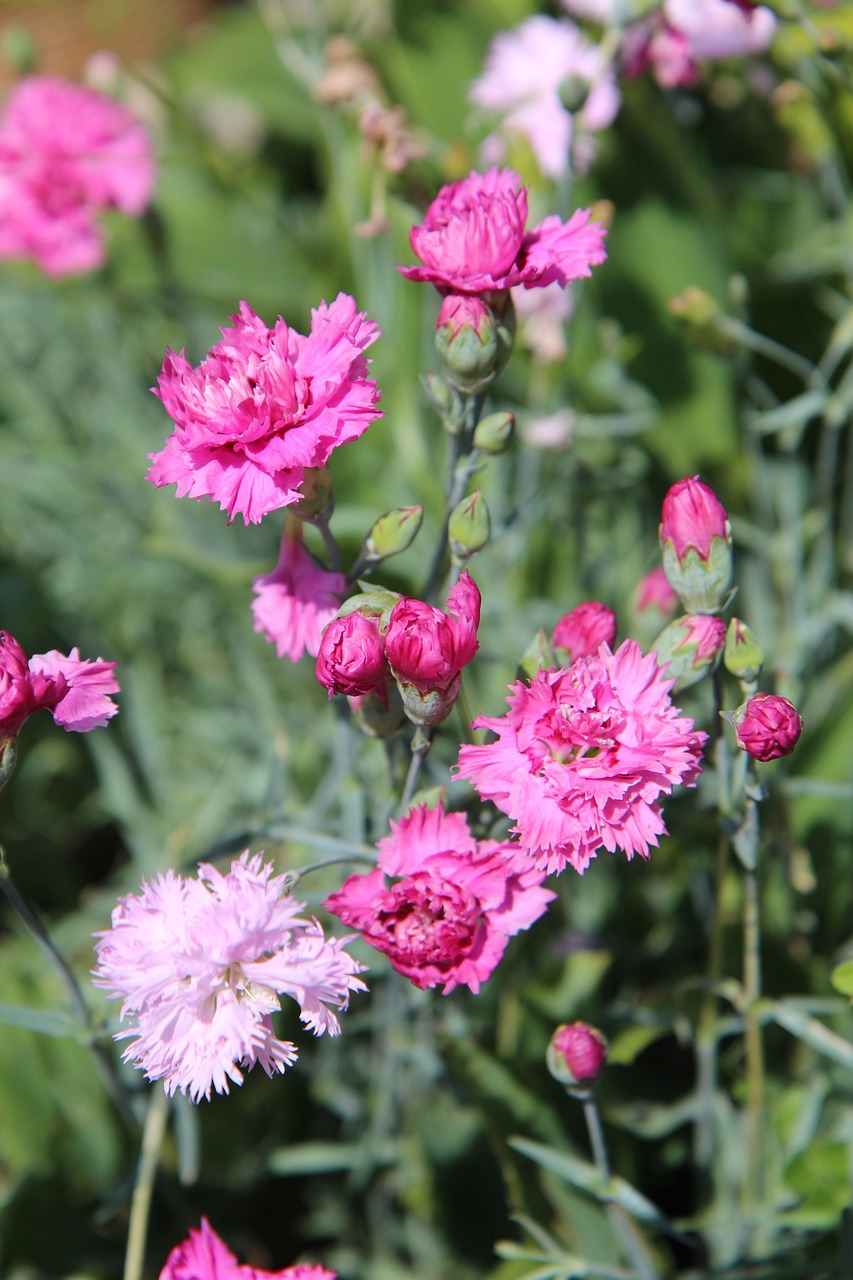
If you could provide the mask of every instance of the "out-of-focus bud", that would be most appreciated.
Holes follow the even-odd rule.
[[[17,739],[14,735],[0,740],[0,791],[4,787],[11,777],[16,765],[17,755]]]
[[[713,298],[706,292],[695,286],[689,286],[682,293],[671,298],[668,303],[669,312],[684,326],[689,336],[699,347],[723,355],[731,355],[737,351],[737,343],[732,335],[726,332],[726,318]]]
[[[727,670],[744,683],[749,684],[756,682],[759,678],[764,664],[764,652],[751,628],[739,618],[733,617],[730,621],[727,629],[723,662]]]
[[[333,513],[335,504],[335,494],[331,473],[328,467],[306,469],[301,488],[301,497],[299,501],[288,508],[288,512],[296,516],[304,522],[312,524],[323,525],[327,524]]]
[[[422,378],[423,386],[430,401],[441,417],[446,430],[451,434],[457,434],[464,423],[465,413],[464,403],[458,391],[441,375],[434,371],[428,371]]]
[[[515,415],[509,412],[493,413],[484,418],[478,423],[473,436],[473,447],[483,452],[494,455],[499,455],[507,451],[513,442],[515,431]]]
[[[362,546],[355,573],[363,572],[366,568],[374,566],[384,560],[404,551],[411,545],[420,529],[423,515],[423,507],[419,505],[412,507],[399,508],[387,512],[376,521],[370,530]]]
[[[560,649],[568,655],[568,666],[579,658],[597,653],[602,642],[612,647],[616,634],[617,625],[615,613],[601,602],[588,601],[579,605],[561,618],[555,626],[551,642],[561,659]]]
[[[717,667],[726,642],[726,624],[720,617],[703,614],[693,614],[676,619],[663,630],[652,646],[656,651],[659,665],[667,668],[666,675],[675,679],[674,691],[678,692],[695,684]]]
[[[450,515],[448,526],[448,539],[453,560],[457,566],[463,565],[473,555],[487,544],[490,534],[490,519],[487,504],[481,492],[477,490],[458,504]]]
[[[435,347],[443,363],[446,379],[465,394],[473,394],[485,388],[504,367],[512,351],[515,328],[515,314],[510,295],[506,293],[506,301],[499,312],[486,304],[480,296],[449,294],[443,300],[436,324]]]
[[[385,682],[389,675],[385,654],[383,638],[375,619],[354,611],[346,616],[334,618],[324,630],[320,644],[316,666],[317,679],[328,691],[330,699],[335,693],[358,696],[373,692]]]
[[[790,754],[794,749],[802,732],[803,722],[795,707],[785,697],[757,692],[735,711],[733,719],[738,747],[757,760],[765,762]]]
[[[724,605],[731,580],[732,567],[731,530],[725,509],[710,488],[695,476],[679,481],[671,487],[664,500],[659,534],[665,575],[688,613],[715,613]]]
[[[644,576],[638,585],[636,599],[636,608],[639,613],[643,613],[654,607],[665,615],[672,612],[678,603],[678,597],[670,584],[662,567],[657,566]]]
[[[519,677],[532,679],[540,669],[556,669],[559,665],[559,660],[552,646],[549,642],[544,629],[540,628],[532,640],[525,649],[520,661],[518,671]]]
[[[348,700],[355,722],[366,735],[376,738],[388,739],[394,736],[405,721],[404,708],[396,685],[392,679],[388,678],[373,691],[363,695],[350,696]]]
[[[547,1052],[547,1063],[549,1071],[561,1083],[570,1088],[580,1085],[591,1087],[606,1062],[608,1045],[604,1035],[596,1028],[581,1022],[559,1026],[551,1039]]]

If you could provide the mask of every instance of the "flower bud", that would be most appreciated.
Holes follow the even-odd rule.
[[[9,736],[0,740],[0,791],[4,787],[11,777],[16,765],[17,757],[17,736]]]
[[[366,694],[349,696],[348,700],[355,722],[367,736],[383,739],[389,739],[397,733],[405,719],[404,708],[396,685],[392,679],[388,678],[374,690]]]
[[[298,502],[288,508],[289,512],[297,516],[306,523],[322,525],[327,524],[333,513],[335,505],[335,493],[330,470],[326,466],[318,468],[305,468],[300,490],[301,496]]]
[[[738,747],[757,760],[764,762],[786,756],[793,751],[802,732],[803,722],[795,707],[785,697],[757,692],[735,711],[733,720]]]
[[[358,563],[361,568],[371,567],[388,558],[404,551],[411,545],[420,529],[423,515],[422,504],[412,507],[399,508],[387,512],[374,523],[363,544]]]
[[[510,447],[514,438],[515,430],[515,415],[509,412],[492,413],[479,421],[475,429],[473,437],[473,447],[482,452],[494,455],[499,455],[507,451]]]
[[[457,434],[464,424],[465,414],[464,402],[456,389],[450,385],[444,377],[434,371],[429,371],[423,377],[422,381],[428,398],[441,417],[446,430],[453,435]]]
[[[715,613],[724,605],[730,584],[732,569],[731,532],[725,509],[711,489],[696,476],[679,481],[671,487],[663,502],[660,538],[665,575],[688,613]]]
[[[336,615],[340,618],[356,613],[376,622],[383,636],[391,613],[397,603],[403,598],[399,593],[383,587],[359,581],[360,593],[349,598],[341,606]]]
[[[615,612],[597,601],[586,601],[562,617],[555,626],[551,642],[555,649],[567,651],[569,666],[579,658],[597,653],[602,642],[612,647],[616,634],[617,625]]]
[[[448,526],[448,539],[453,560],[458,565],[463,564],[473,555],[487,544],[490,534],[490,519],[487,505],[482,493],[478,490],[458,504],[450,515]]]
[[[443,364],[446,379],[461,391],[470,394],[481,390],[489,384],[503,368],[512,350],[515,325],[514,311],[508,293],[503,317],[485,303],[480,296],[449,294],[443,299],[436,325],[436,349]]]
[[[555,652],[548,640],[544,629],[540,628],[532,640],[524,650],[519,665],[518,674],[520,678],[532,679],[540,669],[556,669],[559,665],[559,661]]]
[[[749,684],[758,681],[764,664],[764,652],[751,628],[739,618],[733,617],[729,623],[726,636],[724,656],[724,665],[729,672],[743,682]]]
[[[692,614],[676,619],[662,631],[652,647],[657,650],[658,665],[667,668],[666,675],[675,679],[674,691],[681,691],[695,684],[717,667],[724,648],[726,637],[726,624],[720,617],[703,614]]]
[[[559,1026],[551,1039],[547,1052],[548,1071],[561,1083],[569,1087],[581,1084],[590,1086],[598,1076],[607,1058],[607,1041],[598,1029],[581,1022]]]
[[[440,723],[450,713],[459,690],[462,669],[472,658],[478,647],[476,635],[479,621],[481,599],[479,590],[465,569],[448,595],[449,614],[416,599],[403,598],[392,610],[385,638],[385,652],[398,686],[407,716],[416,724],[430,726]]]
[[[657,566],[644,576],[638,585],[636,599],[636,608],[638,613],[643,613],[655,606],[664,615],[671,613],[678,603],[678,597],[670,585],[662,566]]]
[[[389,674],[385,655],[384,642],[375,618],[370,618],[357,611],[333,619],[324,630],[320,644],[316,666],[317,679],[328,691],[329,697],[341,693],[353,696],[365,695],[372,692],[384,683]]]

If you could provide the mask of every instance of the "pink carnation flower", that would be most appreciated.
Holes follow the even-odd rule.
[[[326,940],[320,925],[299,915],[305,904],[285,893],[286,876],[273,876],[273,865],[246,851],[224,876],[214,866],[202,863],[194,880],[168,871],[121,900],[113,911],[111,928],[98,935],[95,985],[123,1001],[120,1016],[132,1024],[115,1039],[133,1038],[122,1056],[153,1080],[162,1080],[169,1096],[179,1090],[195,1101],[229,1091],[229,1081],[242,1084],[243,1072],[259,1062],[269,1076],[285,1070],[296,1058],[296,1045],[277,1039],[271,1015],[280,1008],[279,994],[287,994],[299,1003],[301,1020],[317,1034],[339,1035],[340,1025],[328,1005],[345,1010],[351,992],[366,989],[357,975],[361,968],[344,950],[345,940]]]
[[[424,222],[412,228],[409,243],[424,265],[399,268],[404,276],[415,281],[432,282],[441,293],[488,293],[518,286],[543,287],[556,281],[564,286],[571,280],[591,274],[591,266],[603,262],[606,257],[603,241],[605,230],[598,222],[589,222],[590,211],[577,209],[565,225],[554,215],[526,232],[527,196],[519,176],[510,170],[494,168],[483,174],[472,171],[467,178],[443,187],[427,211]]]
[[[0,257],[30,257],[51,277],[98,268],[105,258],[103,236],[96,215],[110,207],[137,216],[150,200],[154,178],[154,165],[146,130],[123,106],[87,87],[49,77],[31,76],[21,81],[11,92],[0,126]]]
[[[543,876],[514,844],[474,840],[464,816],[421,805],[392,825],[391,835],[380,841],[378,866],[371,874],[349,876],[340,890],[323,904],[349,927],[358,929],[370,945],[387,955],[393,967],[422,989],[442,985],[444,995],[465,984],[475,993],[491,975],[506,947],[509,937],[533,924],[555,895],[542,887]],[[385,876],[396,878],[389,885]]]
[[[659,802],[679,783],[692,787],[700,771],[701,747],[707,737],[670,702],[669,694],[673,681],[665,678],[653,654],[644,657],[637,642],[627,639],[614,654],[604,644],[597,655],[580,659],[567,669],[539,671],[530,684],[519,682],[510,688],[509,713],[501,718],[479,717],[472,727],[495,731],[498,741],[482,746],[462,745],[459,755],[459,773],[470,780],[483,798],[491,800],[515,821],[521,845],[539,867],[558,872],[570,863],[581,874],[601,847],[646,856],[666,831]]]
[[[385,636],[386,656],[399,682],[414,685],[424,693],[437,688],[445,690],[456,680],[464,666],[472,659],[478,648],[477,633],[480,615],[481,597],[478,587],[467,570],[463,570],[458,581],[450,590],[447,602],[449,614],[414,598],[403,598],[393,607]]]
[[[297,662],[306,651],[313,656],[317,656],[323,630],[335,615],[346,587],[345,575],[324,570],[305,549],[300,536],[286,534],[282,540],[278,564],[274,573],[254,578],[253,586],[256,597],[252,604],[255,631],[262,631],[270,642],[275,644],[279,659],[285,655],[293,662]]]
[[[312,314],[311,333],[306,337],[289,328],[281,317],[270,330],[244,301],[232,327],[222,329],[223,337],[198,367],[191,366],[182,353],[167,352],[156,392],[177,426],[161,452],[149,455],[154,460],[147,477],[157,486],[176,484],[177,496],[208,497],[233,517],[242,513],[245,524],[257,523],[268,513],[299,501],[306,470],[325,466],[336,447],[359,437],[380,414],[376,383],[366,377],[368,362],[362,352],[378,338],[379,328],[358,311],[353,298],[341,293],[330,306],[323,302]]]
[[[620,99],[612,64],[599,47],[584,38],[575,24],[536,14],[514,29],[497,35],[491,45],[483,74],[472,84],[468,98],[476,106],[501,114],[500,132],[519,135],[528,141],[543,175],[556,179],[564,177],[573,169],[583,172],[592,158],[591,134],[610,125],[619,110]],[[583,103],[575,113],[567,109],[560,90],[567,81],[576,81],[583,91]],[[485,145],[490,160],[502,159],[505,148],[500,138],[493,135]]]
[[[35,655],[28,661],[19,643],[7,632],[0,632],[0,741],[15,737],[26,720],[38,709],[48,709],[56,722],[69,731],[84,732],[106,724],[118,709],[109,694],[119,692],[119,684],[115,677],[116,662],[81,660],[76,646],[67,656],[55,650]]]
[[[391,676],[385,656],[384,640],[376,618],[355,611],[333,619],[323,631],[316,666],[317,679],[327,689],[330,699],[335,693],[358,697],[366,695],[382,687]]]
[[[601,644],[613,645],[617,627],[616,615],[611,609],[597,601],[586,601],[559,619],[553,631],[552,646],[567,650],[569,663],[597,652]]]
[[[320,1266],[298,1265],[273,1272],[238,1263],[204,1217],[198,1230],[191,1229],[188,1238],[172,1250],[159,1276],[159,1280],[336,1280],[337,1273]]]

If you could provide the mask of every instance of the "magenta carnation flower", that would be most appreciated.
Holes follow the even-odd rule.
[[[358,311],[353,298],[341,293],[330,306],[324,302],[312,313],[311,332],[306,337],[289,328],[282,317],[269,329],[245,302],[200,366],[192,367],[182,353],[167,352],[156,392],[177,427],[162,450],[153,454],[148,477],[157,486],[176,484],[178,496],[209,497],[233,518],[242,513],[245,524],[259,522],[267,513],[298,502],[307,470],[324,466],[336,447],[359,437],[380,414],[376,383],[366,377],[368,361],[362,352],[378,338],[379,328]]]
[[[23,723],[38,709],[48,709],[56,722],[69,731],[84,732],[105,724],[119,710],[109,695],[120,690],[115,676],[116,662],[81,660],[76,646],[68,656],[55,650],[27,659],[19,643],[8,633],[0,631],[0,741],[17,736]]]
[[[433,283],[442,294],[455,293],[481,294],[518,287],[543,287],[558,281],[563,287],[571,280],[591,274],[591,266],[605,261],[604,227],[590,220],[589,210],[576,210],[567,223],[552,215],[530,231],[525,230],[528,212],[526,191],[519,176],[509,169],[494,168],[483,174],[472,171],[467,178],[443,187],[428,209],[423,223],[412,228],[409,243],[424,265],[398,268],[408,279]]]
[[[296,1058],[296,1046],[276,1037],[271,1015],[280,1008],[279,994],[287,994],[299,1004],[301,1020],[316,1034],[339,1035],[340,1025],[328,1005],[345,1010],[351,992],[366,989],[357,975],[362,967],[344,951],[345,940],[326,940],[320,925],[299,915],[305,904],[285,893],[285,875],[273,876],[273,865],[246,851],[224,876],[212,865],[200,863],[197,878],[182,877],[170,870],[143,885],[141,893],[124,897],[113,911],[111,928],[98,935],[95,984],[123,1002],[120,1017],[131,1022],[115,1039],[133,1038],[122,1056],[153,1080],[162,1080],[169,1096],[179,1090],[195,1101],[243,1082],[243,1072],[258,1062],[269,1076],[285,1070]]]
[[[47,275],[58,276],[97,268],[104,261],[103,235],[96,215],[111,207],[133,215],[141,213],[150,199],[154,177],[154,165],[146,130],[122,105],[87,87],[49,77],[31,76],[21,81],[11,92],[0,126],[0,257],[31,257]]]
[[[569,663],[573,662],[579,658],[596,653],[602,643],[612,647],[616,635],[617,625],[616,614],[610,609],[598,601],[585,601],[558,620],[552,635],[552,646],[567,650]]]
[[[783,757],[791,753],[799,740],[803,726],[803,721],[793,704],[782,696],[759,692],[750,697],[734,714],[734,722],[738,747],[757,760],[765,762]]]
[[[329,897],[324,905],[348,926],[358,929],[370,945],[387,955],[393,967],[422,989],[442,985],[444,995],[463,984],[475,992],[489,978],[505,950],[509,937],[532,925],[555,895],[542,887],[544,872],[537,870],[515,844],[475,840],[463,815],[421,805],[392,825],[391,835],[380,841],[378,867],[367,875],[350,875],[340,890]]]
[[[666,679],[653,654],[644,657],[637,642],[627,639],[614,654],[603,644],[597,655],[579,659],[570,668],[539,671],[529,685],[520,681],[511,687],[508,714],[499,718],[479,717],[472,727],[491,729],[498,740],[484,746],[462,745],[459,755],[459,774],[469,779],[481,795],[513,818],[520,843],[538,867],[559,872],[569,863],[581,874],[601,847],[646,857],[665,829],[659,800],[679,784],[693,786],[700,771],[701,747],[707,737],[670,702],[671,679]]]
[[[376,618],[354,611],[340,617],[333,618],[322,634],[316,666],[317,679],[328,691],[329,698],[336,694],[345,694],[349,696],[364,696],[382,687],[391,676],[385,655],[384,641]]]
[[[255,631],[262,631],[270,642],[275,644],[279,659],[285,655],[293,662],[297,662],[306,651],[313,656],[317,656],[323,630],[337,612],[341,597],[347,588],[345,575],[323,569],[305,549],[300,536],[286,534],[282,540],[278,564],[274,573],[254,578],[253,587],[256,597],[252,604]]]
[[[236,1258],[213,1230],[207,1220],[202,1218],[199,1230],[191,1229],[188,1238],[171,1250],[158,1280],[336,1280],[337,1273],[318,1265],[299,1265],[276,1271],[269,1271],[238,1263]]]

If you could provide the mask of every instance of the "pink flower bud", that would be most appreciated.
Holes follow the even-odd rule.
[[[317,679],[328,690],[330,699],[334,694],[357,696],[368,694],[382,685],[388,675],[388,667],[385,659],[384,644],[376,619],[357,612],[352,612],[342,617],[334,618],[324,630],[320,644],[316,666]]]
[[[515,314],[510,295],[505,295],[502,306],[493,308],[476,295],[450,294],[443,299],[436,325],[436,350],[443,363],[446,379],[463,392],[479,391],[493,380],[506,364],[513,347],[515,328]]]
[[[732,564],[731,532],[725,509],[710,488],[694,476],[680,481],[671,487],[663,502],[660,535],[664,571],[670,584],[677,593],[687,611],[693,613],[711,613],[719,611],[724,603],[731,579]]]
[[[668,614],[675,608],[678,602],[678,597],[670,584],[662,567],[658,566],[645,575],[641,580],[637,589],[636,608],[638,612],[643,613],[654,606],[663,614]]]
[[[692,686],[717,667],[725,646],[726,636],[726,624],[719,616],[701,614],[692,614],[678,618],[665,628],[655,642],[659,665],[666,667],[666,677],[675,679],[674,690],[679,691]]]
[[[480,613],[480,591],[465,569],[448,596],[449,615],[416,599],[404,598],[392,610],[385,638],[386,654],[399,688],[407,716],[415,723],[429,725],[440,723],[450,713],[458,693],[461,670],[472,658],[478,647],[476,636]]]
[[[616,633],[616,615],[611,609],[596,601],[589,601],[581,604],[560,619],[555,626],[551,642],[553,646],[567,651],[569,665],[579,658],[597,653],[602,642],[612,648]]]
[[[757,760],[765,762],[790,754],[796,745],[802,732],[803,722],[795,707],[784,697],[764,693],[756,693],[733,714],[738,747]]]
[[[597,1078],[607,1058],[607,1041],[598,1029],[581,1022],[561,1025],[553,1035],[548,1049],[548,1065],[551,1072],[560,1082],[569,1086],[584,1083],[590,1084]]]

